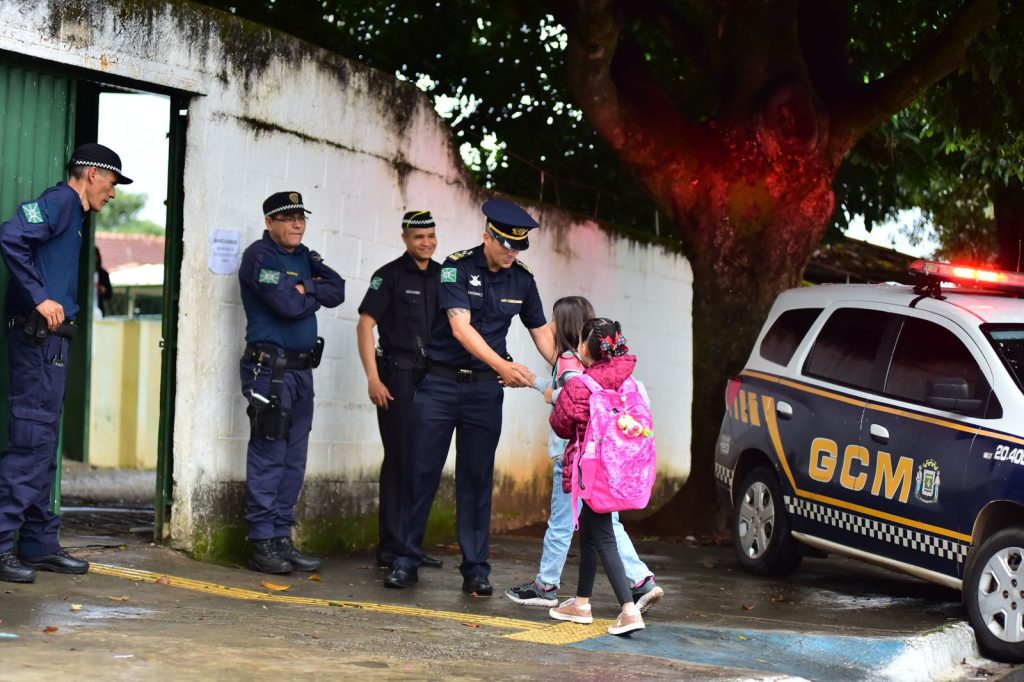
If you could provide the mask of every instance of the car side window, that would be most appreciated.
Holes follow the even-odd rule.
[[[885,335],[891,316],[881,311],[850,308],[839,308],[831,314],[815,341],[805,365],[805,374],[852,387],[870,390],[874,364]]]
[[[918,318],[906,317],[896,343],[883,391],[886,395],[910,402],[925,404],[929,381],[954,378],[967,380],[967,398],[988,401],[990,387],[975,359],[965,345],[949,330],[935,323]]]
[[[787,365],[807,332],[822,312],[822,308],[789,309],[779,316],[765,335],[759,350],[761,357],[771,362],[783,365]]]

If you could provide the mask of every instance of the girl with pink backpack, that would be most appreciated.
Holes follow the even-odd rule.
[[[631,378],[637,357],[630,355],[619,323],[605,318],[587,320],[583,327],[578,351],[585,368],[584,375],[569,379],[558,398],[549,423],[556,434],[569,440],[563,466],[563,480],[571,480],[574,503],[578,505],[579,515],[580,550],[579,575],[576,596],[549,610],[549,614],[553,619],[586,624],[593,622],[591,599],[599,558],[622,609],[614,625],[608,628],[609,633],[619,635],[645,628],[643,619],[632,597],[630,581],[625,574],[612,527],[612,511],[605,508],[605,496],[600,500],[581,488],[580,477],[582,458],[594,459],[593,425],[604,429],[608,414],[591,414],[591,405],[608,404],[606,394],[593,401],[599,394],[620,393],[622,404],[638,405],[637,418],[620,419],[623,437],[634,440],[646,460],[626,462],[618,471],[599,471],[602,482],[612,481],[613,490],[622,471],[631,470],[629,485],[635,485],[637,476],[643,477],[649,498],[649,487],[653,485],[654,449],[652,428],[646,391],[641,383]],[[598,434],[600,440],[614,440]],[[638,403],[637,394],[642,398],[642,404]],[[593,478],[584,483],[593,485]]]

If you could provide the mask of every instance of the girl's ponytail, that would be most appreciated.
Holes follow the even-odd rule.
[[[588,352],[595,362],[605,360],[614,357],[625,355],[629,350],[626,337],[622,334],[620,322],[605,318],[596,318],[587,321],[584,326],[582,335],[585,340]]]

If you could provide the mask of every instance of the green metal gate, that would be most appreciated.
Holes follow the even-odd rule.
[[[0,54],[0,222],[10,218],[20,202],[32,199],[63,177],[64,165],[72,149],[74,134],[76,84],[73,78],[19,65]],[[0,449],[5,448],[8,435],[9,410],[8,406],[9,376],[5,336],[0,333]],[[56,483],[51,500],[54,510],[60,512],[60,466],[58,466]],[[0,301],[4,299],[9,278],[6,268],[0,260]],[[58,451],[58,464],[62,454]]]

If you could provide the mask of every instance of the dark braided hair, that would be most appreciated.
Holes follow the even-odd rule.
[[[584,325],[581,334],[590,357],[596,362],[605,360],[628,353],[627,339],[622,335],[619,322],[604,318],[589,319]]]

